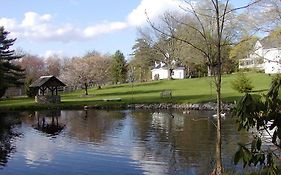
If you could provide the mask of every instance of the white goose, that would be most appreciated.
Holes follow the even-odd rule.
[[[226,113],[222,113],[220,114],[222,118],[225,118]],[[217,118],[217,114],[213,114],[212,117]]]

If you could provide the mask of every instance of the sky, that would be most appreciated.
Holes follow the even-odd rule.
[[[4,5],[1,9],[0,14],[0,26],[4,26],[10,33],[10,38],[17,38],[14,47],[16,49],[20,48],[26,52],[44,57],[50,56],[54,54],[70,57],[75,56],[82,56],[88,52],[94,50],[104,54],[112,54],[119,49],[125,56],[128,59],[133,51],[132,50],[134,43],[138,36],[138,28],[147,25],[145,11],[151,19],[155,19],[166,11],[179,9],[179,6],[183,6],[183,0],[7,0],[0,0],[1,4]],[[247,0],[234,0],[235,5],[246,4]]]

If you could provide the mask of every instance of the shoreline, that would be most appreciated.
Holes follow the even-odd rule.
[[[200,110],[211,111],[215,111],[217,108],[216,103],[212,102],[208,102],[208,103],[188,104],[138,104],[128,105],[127,107],[130,109],[173,109],[190,110]],[[234,104],[230,104],[222,103],[222,110],[225,111],[231,111],[235,106]]]
[[[145,109],[149,110],[154,109],[158,110],[161,109],[165,110],[166,109],[190,110],[214,111],[217,109],[216,103],[214,102],[208,102],[204,103],[197,103],[193,104],[189,103],[187,104],[165,103],[152,103],[148,104],[144,103],[134,104],[117,104],[119,103],[111,104],[100,104],[96,105],[78,104],[77,105],[73,104],[69,105],[65,104],[53,104],[45,105],[41,104],[22,106],[9,106],[1,107],[0,105],[0,111],[16,111],[23,110],[27,111],[30,110],[34,111],[39,110],[86,110],[91,109],[110,110],[110,109],[114,110],[119,109]],[[222,103],[222,110],[225,111],[231,111],[235,106],[235,104],[231,103]]]

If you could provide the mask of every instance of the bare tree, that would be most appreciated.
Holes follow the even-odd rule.
[[[180,18],[182,17],[178,14],[174,12],[166,12],[163,16],[159,17],[161,18],[161,22],[158,26],[159,30],[163,31],[160,33],[157,31],[147,29],[145,30],[140,30],[141,35],[152,45],[152,49],[155,50],[158,55],[158,59],[166,65],[168,70],[168,79],[172,79],[172,73],[176,65],[179,61],[180,57],[180,53],[181,47],[182,42],[176,39],[177,32],[178,34],[177,29],[179,25],[175,20],[173,20],[174,16]]]
[[[148,18],[148,21],[153,29],[158,32],[169,37],[171,37],[188,45],[199,51],[204,57],[207,61],[208,66],[210,67],[213,72],[214,76],[214,81],[216,89],[217,103],[217,114],[216,133],[217,131],[216,140],[216,155],[215,160],[216,164],[214,170],[212,174],[222,175],[223,171],[221,153],[221,148],[222,144],[221,139],[221,113],[222,109],[221,104],[221,80],[222,68],[223,50],[229,45],[229,41],[233,38],[230,28],[231,20],[235,11],[243,9],[248,7],[251,5],[256,3],[256,1],[249,4],[245,6],[237,8],[231,8],[230,0],[218,1],[220,0],[207,0],[199,3],[198,1],[195,2],[190,0],[186,0],[186,7],[181,7],[186,13],[192,21],[181,21],[174,17],[174,20],[181,24],[182,28],[179,30],[189,28],[188,32],[192,31],[192,34],[196,35],[200,38],[200,42],[192,40],[189,38],[180,37],[169,33],[159,27]]]
[[[45,72],[44,62],[42,58],[36,55],[26,54],[25,55],[21,60],[19,64],[25,70],[26,78],[29,78],[33,80],[33,81],[46,73]]]
[[[88,61],[87,61],[91,68],[89,74],[91,74],[92,78],[92,83],[98,86],[100,86],[110,82],[111,80],[110,72],[110,68],[112,63],[112,60],[110,56],[104,55],[105,56],[99,55],[95,55],[87,58]]]
[[[99,54],[94,54],[96,55],[87,55],[86,57],[80,58],[74,58],[67,62],[64,67],[63,71],[61,73],[61,79],[63,80],[69,85],[77,88],[82,86],[85,90],[85,95],[88,95],[88,87],[93,84],[100,85],[104,84],[110,81],[110,74],[109,70],[110,68],[111,60],[109,56],[103,56]]]
[[[89,73],[90,69],[89,66],[83,59],[79,58],[72,58],[72,60],[67,63],[66,64],[62,73],[61,74],[61,79],[67,83],[70,86],[76,87],[83,86],[85,90],[85,95],[88,95],[88,85],[90,81],[91,78]]]
[[[46,70],[46,72],[50,75],[59,76],[60,74],[61,69],[62,65],[60,58],[58,55],[53,55],[49,57],[45,60]]]

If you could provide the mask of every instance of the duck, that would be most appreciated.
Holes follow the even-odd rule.
[[[183,111],[183,114],[190,114],[190,111],[188,109],[187,111]]]
[[[224,118],[225,118],[226,113],[221,113],[221,117]],[[213,114],[212,117],[217,118],[217,114]]]

